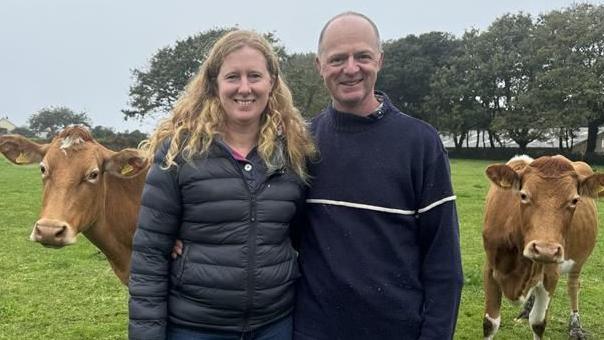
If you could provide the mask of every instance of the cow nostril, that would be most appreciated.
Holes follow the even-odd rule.
[[[560,256],[562,253],[562,247],[560,246],[558,246],[556,252],[555,251],[555,256]]]
[[[60,238],[64,236],[65,236],[67,228],[66,226],[62,226],[55,232],[55,236],[56,238]]]
[[[534,243],[532,244],[533,252],[538,255],[540,253],[536,243]]]

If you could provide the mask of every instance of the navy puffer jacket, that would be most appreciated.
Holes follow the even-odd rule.
[[[164,170],[160,168],[169,143],[164,143],[149,171],[143,193],[137,229],[134,237],[129,286],[130,297],[129,306],[129,338],[134,339],[165,339],[167,321],[183,326],[217,330],[240,331],[251,330],[276,320],[291,312],[294,298],[294,282],[299,275],[296,251],[292,248],[289,236],[289,224],[303,198],[303,185],[296,175],[288,171],[278,171],[271,174],[254,190],[249,188],[238,165],[227,150],[219,145],[213,145],[207,155],[196,158],[192,163],[178,162],[179,166]],[[184,253],[177,259],[171,262],[170,253],[176,239],[184,240]]]

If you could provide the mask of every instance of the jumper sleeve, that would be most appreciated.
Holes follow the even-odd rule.
[[[177,177],[177,168],[173,166],[166,170],[160,168],[166,153],[168,144],[166,141],[155,155],[154,161],[149,171],[143,191],[137,226],[133,241],[133,246],[129,284],[129,339],[165,339],[166,335],[167,313],[167,299],[169,290],[170,252],[174,244],[181,220],[181,205],[180,192]]]
[[[444,149],[439,141],[435,148],[434,156],[424,170],[421,205],[418,212],[419,238],[422,260],[421,277],[425,292],[423,317],[423,321],[420,339],[451,339],[454,333],[463,282],[459,236],[459,229],[454,197],[450,178],[449,163]]]

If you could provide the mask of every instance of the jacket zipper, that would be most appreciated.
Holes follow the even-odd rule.
[[[254,279],[254,274],[256,254],[257,218],[257,205],[256,198],[266,187],[266,182],[272,177],[277,174],[281,174],[281,172],[277,171],[267,175],[261,183],[256,188],[253,192],[249,187],[249,186],[241,168],[237,162],[230,153],[230,151],[223,146],[219,144],[220,148],[226,153],[227,157],[238,172],[245,188],[248,193],[250,204],[249,219],[250,225],[247,242],[248,246],[248,260],[246,268],[246,294],[247,300],[246,307],[244,311],[244,321],[242,329],[242,333],[249,331],[249,321],[253,304],[253,297],[255,280]]]

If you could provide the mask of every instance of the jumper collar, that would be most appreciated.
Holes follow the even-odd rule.
[[[390,111],[392,111],[392,108],[388,98],[383,92],[377,91],[373,93],[380,103],[374,112],[366,116],[360,116],[350,113],[339,111],[334,108],[331,104],[329,108],[332,124],[336,130],[344,132],[359,132],[367,129],[384,118],[389,116]]]

